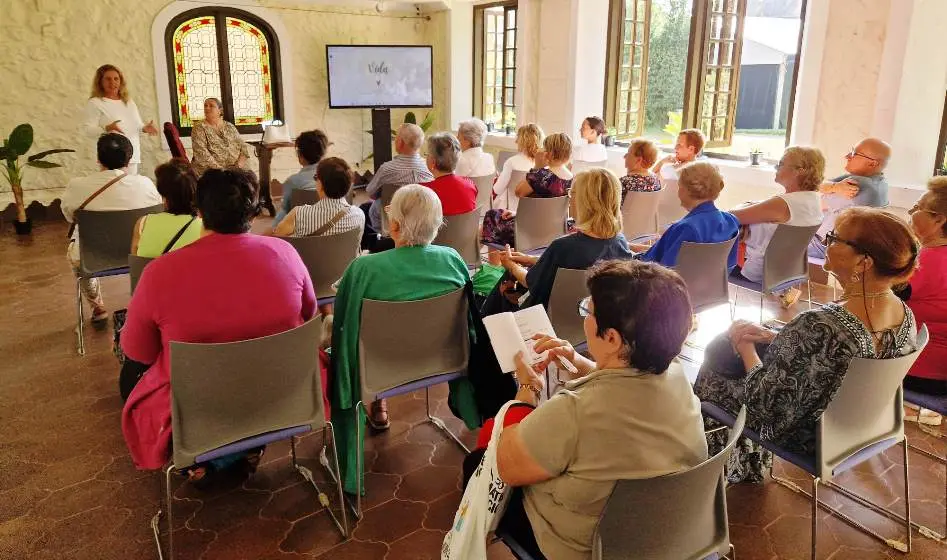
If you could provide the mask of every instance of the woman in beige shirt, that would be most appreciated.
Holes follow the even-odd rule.
[[[193,155],[192,160],[192,166],[199,177],[208,169],[213,168],[222,169],[230,167],[243,167],[249,155],[247,144],[242,139],[234,124],[224,120],[222,106],[219,100],[215,98],[207,98],[204,104],[205,121],[194,122],[191,134]]]
[[[519,424],[504,429],[496,452],[500,477],[515,489],[498,529],[512,535],[533,557],[560,560],[591,560],[597,524],[617,480],[650,478],[687,469],[708,458],[699,402],[681,368],[673,363],[691,327],[692,313],[684,281],[674,272],[657,264],[628,260],[602,261],[589,270],[587,283],[591,296],[579,302],[578,312],[585,317],[584,328],[592,361],[578,354],[568,342],[547,337],[537,339],[535,350],[549,352],[546,361],[531,368],[518,357],[517,377],[521,387],[516,398],[536,405],[543,388],[545,368],[560,357],[572,363],[578,371],[562,390],[523,419]],[[652,320],[659,315],[662,319],[660,327]]]

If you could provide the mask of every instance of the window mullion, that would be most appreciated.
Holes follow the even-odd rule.
[[[220,74],[221,100],[223,107],[224,117],[226,121],[235,122],[235,116],[233,100],[233,95],[230,77],[230,66],[227,33],[226,16],[218,11],[215,15],[218,52],[218,67]]]

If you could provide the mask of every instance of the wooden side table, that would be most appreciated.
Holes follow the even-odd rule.
[[[254,147],[255,154],[258,159],[259,167],[258,179],[260,186],[259,202],[261,206],[267,210],[271,217],[275,215],[276,211],[272,200],[270,188],[271,178],[271,166],[274,149],[282,148],[287,148],[296,146],[294,142],[265,143],[261,141],[248,142]]]

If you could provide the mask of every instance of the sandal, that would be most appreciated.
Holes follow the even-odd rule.
[[[368,423],[374,430],[381,431],[389,429],[390,425],[390,421],[387,408],[387,402],[385,398],[372,403],[370,412],[367,416]]]

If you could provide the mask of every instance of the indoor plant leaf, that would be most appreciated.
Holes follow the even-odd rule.
[[[28,162],[31,162],[43,159],[46,156],[58,153],[71,153],[76,151],[72,149],[51,149],[45,151],[34,154],[28,157]]]
[[[29,161],[25,164],[31,167],[43,169],[48,169],[61,167],[63,166],[57,163],[40,160],[33,161]]]
[[[27,124],[20,124],[12,132],[6,144],[6,148],[18,156],[26,155],[33,143],[33,129],[31,125]]]

